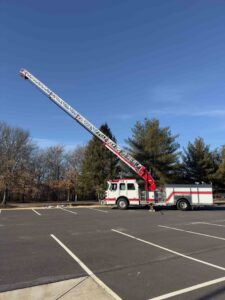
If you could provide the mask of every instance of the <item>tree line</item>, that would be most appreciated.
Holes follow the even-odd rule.
[[[4,122],[0,122],[0,193],[1,201],[4,205],[8,201],[71,201],[87,199],[92,200],[102,198],[109,179],[130,176],[139,178],[128,168],[94,136],[85,146],[79,146],[70,151],[66,151],[62,145],[57,145],[42,150],[34,143],[28,131],[10,126]],[[161,127],[159,121],[155,119],[146,119],[142,122],[137,121],[132,129],[132,134],[125,142],[127,151],[150,171],[158,185],[169,183],[212,183],[216,189],[225,189],[225,144],[219,148],[210,149],[209,145],[205,144],[204,139],[197,136],[194,141],[188,143],[186,149],[181,149],[178,141],[178,135],[173,135],[169,127]],[[107,124],[103,124],[100,128],[110,139],[117,141]]]

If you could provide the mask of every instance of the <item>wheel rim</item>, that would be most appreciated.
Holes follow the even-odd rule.
[[[180,203],[180,207],[183,209],[186,209],[187,207],[187,203],[183,201]]]
[[[120,201],[120,206],[121,208],[125,208],[126,206],[126,202],[124,201]]]

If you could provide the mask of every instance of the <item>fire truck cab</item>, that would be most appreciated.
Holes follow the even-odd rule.
[[[106,192],[106,196],[102,203],[108,205],[117,205],[117,207],[121,209],[126,209],[128,206],[133,205],[131,206],[136,205],[147,204],[150,202],[154,201],[154,192],[147,191],[141,191],[137,182],[136,179],[130,178],[122,178],[124,179],[120,179],[110,180],[108,182],[108,187]]]

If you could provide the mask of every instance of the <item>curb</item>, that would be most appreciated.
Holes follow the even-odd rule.
[[[48,210],[52,209],[67,208],[91,208],[89,207],[98,208],[105,208],[107,206],[100,205],[85,205],[69,206],[65,206],[61,205],[63,206],[53,206],[49,207],[45,206],[46,207],[40,206],[27,207],[19,208],[21,207],[7,208],[0,208],[0,210],[4,211],[21,210],[29,210],[36,209],[41,210],[45,209]],[[106,205],[111,208],[113,206]]]

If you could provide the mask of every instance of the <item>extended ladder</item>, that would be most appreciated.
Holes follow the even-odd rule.
[[[51,100],[67,113],[70,116],[86,129],[92,134],[102,141],[106,148],[107,148],[123,161],[127,165],[136,172],[139,176],[145,180],[146,186],[146,190],[154,191],[156,187],[153,179],[147,169],[136,160],[129,154],[121,148],[113,141],[104,134],[97,128],[86,119],[66,102],[51,90],[34,76],[25,69],[21,69],[20,74],[23,78],[27,79],[43,92],[43,93],[47,95],[50,100]]]

